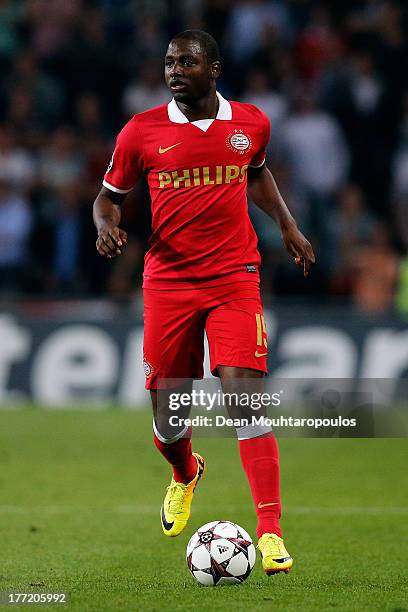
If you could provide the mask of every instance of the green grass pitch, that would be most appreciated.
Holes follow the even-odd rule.
[[[261,571],[259,559],[250,578],[243,585],[212,588],[198,586],[186,570],[185,547],[194,530],[209,520],[228,519],[243,525],[255,538],[255,515],[234,439],[196,439],[194,447],[207,458],[207,473],[197,489],[191,521],[183,535],[173,539],[162,536],[159,520],[159,509],[171,471],[152,444],[151,419],[148,411],[105,410],[100,412],[46,411],[37,408],[18,411],[0,411],[0,589],[24,592],[70,592],[71,604],[61,608],[78,611],[157,610],[181,611],[280,610],[366,610],[397,611],[408,610],[408,511],[407,440],[280,439],[285,541],[296,562],[292,574],[267,577]],[[3,609],[28,609],[24,606]]]

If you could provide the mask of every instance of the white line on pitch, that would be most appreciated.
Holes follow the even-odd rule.
[[[82,512],[99,512],[129,514],[152,514],[157,512],[158,506],[154,505],[124,505],[113,507],[104,507],[55,505],[37,506],[7,505],[0,505],[0,514],[22,514],[41,513],[53,515]],[[284,510],[286,515],[297,514],[313,515],[314,514],[339,516],[346,515],[379,515],[383,514],[408,515],[408,507],[365,506],[361,507],[357,506],[353,507],[324,507],[302,506],[285,506]],[[230,505],[221,507],[222,513],[235,512],[242,510],[242,506],[234,506]],[[200,511],[209,511],[213,510],[213,506],[205,505],[200,505]]]

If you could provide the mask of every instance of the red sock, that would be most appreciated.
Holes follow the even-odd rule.
[[[158,449],[165,458],[173,467],[173,476],[175,481],[187,484],[193,480],[197,472],[197,461],[192,452],[192,448],[191,439],[183,437],[170,444],[162,443],[154,433],[154,443]]]
[[[243,467],[247,475],[258,519],[257,533],[258,539],[265,533],[274,533],[282,537],[279,521],[281,514],[279,464],[278,445],[272,432],[261,436],[239,441],[240,454]]]

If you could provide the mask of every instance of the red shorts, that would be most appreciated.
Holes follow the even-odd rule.
[[[216,374],[219,365],[247,368],[267,372],[267,343],[266,330],[259,288],[259,282],[254,280],[240,282],[202,289],[178,289],[174,290],[152,289],[144,289],[144,365],[147,389],[156,389],[158,379],[175,378],[203,378],[204,343],[204,331],[208,337],[211,373]]]

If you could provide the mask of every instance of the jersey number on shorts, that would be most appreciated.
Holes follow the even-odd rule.
[[[264,316],[256,312],[255,316],[256,320],[257,334],[257,346],[263,346],[267,349],[267,339],[266,326]]]

